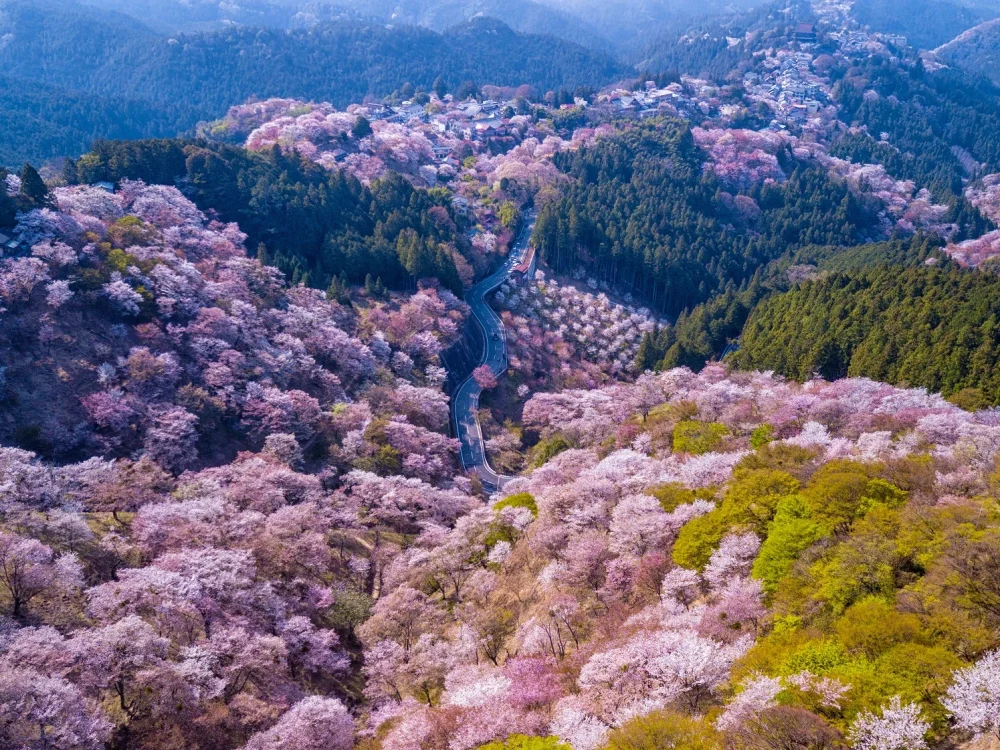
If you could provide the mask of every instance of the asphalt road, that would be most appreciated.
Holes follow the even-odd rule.
[[[514,249],[505,263],[500,269],[470,289],[465,297],[473,316],[484,332],[485,348],[478,365],[488,364],[499,378],[505,373],[507,366],[506,337],[501,319],[485,301],[485,296],[506,281],[510,274],[528,248],[535,221],[534,214],[525,215],[525,222]],[[452,411],[457,436],[461,443],[461,459],[466,470],[474,471],[488,488],[498,490],[513,477],[501,475],[490,467],[486,453],[482,431],[476,415],[481,389],[471,375],[457,390],[452,400]]]

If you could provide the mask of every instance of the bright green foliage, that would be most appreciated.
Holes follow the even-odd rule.
[[[603,750],[715,750],[722,746],[721,739],[717,733],[713,724],[704,717],[694,717],[672,711],[662,710],[632,719],[611,733]]]
[[[479,750],[570,750],[570,746],[562,742],[556,736],[530,736],[519,734],[515,734],[507,737],[505,741],[496,741],[480,746]]]
[[[848,523],[855,518],[859,511],[871,477],[871,470],[864,465],[849,461],[832,461],[822,466],[813,476],[803,493],[814,518],[831,530]]]
[[[684,420],[675,426],[673,434],[673,448],[675,452],[699,455],[713,451],[721,444],[723,438],[730,433],[728,428],[720,423],[709,423],[690,420]]]
[[[673,546],[672,556],[675,564],[691,569],[702,570],[728,529],[728,524],[723,509],[717,508],[707,514],[691,520],[682,527]]]
[[[824,602],[835,612],[841,612],[854,602],[867,596],[879,596],[890,598],[899,586],[901,576],[907,560],[895,541],[901,526],[899,513],[884,506],[877,506],[854,524],[849,535],[828,554],[812,566],[810,573],[813,579],[814,598]]]
[[[817,450],[783,443],[770,443],[760,448],[755,452],[747,455],[738,463],[736,469],[778,469],[795,475],[817,459]]]
[[[378,448],[373,455],[359,457],[353,461],[352,466],[356,469],[371,472],[383,476],[389,476],[400,473],[402,469],[402,454],[396,449],[389,445],[383,445]]]
[[[779,674],[789,675],[807,670],[815,674],[822,675],[851,661],[843,647],[836,639],[827,639],[810,641],[795,650],[784,662],[778,670]]]
[[[648,493],[657,499],[664,511],[669,513],[681,505],[689,504],[696,499],[696,492],[685,487],[681,484],[672,482],[660,485],[650,490]]]
[[[885,601],[874,597],[869,597],[858,602],[849,607],[836,625],[836,632],[842,644],[850,654],[864,656],[870,659],[875,659],[899,643],[918,640],[921,630],[919,618],[912,614],[901,613]]]
[[[511,230],[515,229],[520,219],[520,212],[516,204],[511,201],[504,201],[499,208],[499,217],[502,225]]]
[[[792,496],[780,499],[766,539],[763,543],[753,566],[752,575],[762,581],[766,592],[771,593],[777,590],[779,584],[789,572],[801,553],[824,535],[821,528],[812,518],[805,500],[800,496]]]
[[[765,469],[736,472],[725,493],[722,507],[730,524],[749,527],[761,536],[766,534],[779,502],[782,498],[796,493],[800,486],[798,480],[785,472]]]
[[[906,501],[907,493],[894,485],[884,480],[876,478],[868,482],[857,510],[857,515],[862,515],[877,507],[882,507],[893,509],[901,507]]]
[[[774,439],[774,431],[771,425],[765,424],[758,427],[751,433],[750,442],[750,446],[753,450],[757,450],[771,443]]]
[[[521,508],[527,508],[536,518],[538,515],[538,508],[534,498],[529,492],[522,492],[507,497],[494,504],[493,509],[499,511],[506,507]]]
[[[906,700],[920,703],[925,716],[932,721],[938,731],[944,729],[948,722],[946,713],[940,703],[929,697],[942,694],[953,681],[953,671],[967,665],[958,657],[941,646],[907,642],[901,642],[884,653],[875,662],[869,679],[859,679],[854,682],[854,696],[852,702],[860,707],[883,705],[895,695],[901,695]]]
[[[537,444],[532,451],[532,465],[536,468],[542,466],[549,460],[563,451],[568,450],[571,446],[568,440],[562,435],[557,434]]]

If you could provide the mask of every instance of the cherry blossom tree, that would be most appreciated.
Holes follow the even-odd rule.
[[[395,641],[407,651],[413,648],[421,636],[426,633],[442,620],[442,614],[424,593],[409,587],[401,586],[379,600],[372,617],[359,630],[359,634],[363,640],[373,643],[388,639]]]
[[[168,470],[179,471],[189,466],[197,457],[196,443],[198,438],[196,429],[197,417],[181,407],[173,407],[160,412],[153,417],[153,423],[147,431],[144,444],[147,454],[155,461]]]
[[[72,683],[60,677],[48,676],[18,666],[8,666],[0,671],[0,745],[11,748],[50,748],[62,750],[101,750],[110,738],[112,725],[93,702],[89,701]]]
[[[37,540],[0,531],[0,584],[6,592],[11,602],[11,613],[14,618],[22,618],[27,606],[33,599],[46,592],[61,590],[68,591],[82,587],[82,576],[78,559],[70,553],[55,557],[51,549]]]
[[[1000,738],[1000,651],[991,651],[981,658],[972,666],[958,671],[954,674],[954,682],[948,689],[946,695],[941,702],[954,717],[959,727],[977,735],[992,734]]]
[[[722,588],[734,577],[747,575],[760,547],[760,541],[756,535],[751,533],[738,535],[730,534],[723,538],[719,546],[713,553],[703,573],[706,580],[714,589]]]
[[[497,387],[497,379],[491,367],[487,365],[481,365],[473,370],[473,376],[480,388],[487,390]]]
[[[900,697],[896,696],[876,714],[869,712],[861,712],[852,724],[849,736],[854,747],[860,750],[922,750],[927,747],[925,736],[931,725],[921,718],[919,708],[914,704],[902,705]]]
[[[123,315],[130,316],[138,315],[143,299],[129,284],[124,281],[121,274],[117,271],[112,274],[112,279],[101,288],[115,310]]]
[[[279,720],[275,726],[250,738],[242,750],[350,750],[353,744],[354,722],[341,700],[327,697],[310,696],[293,705]]]
[[[150,670],[162,665],[167,655],[168,641],[155,633],[152,627],[134,614],[109,625],[82,631],[70,641],[69,647],[75,658],[73,672],[79,684],[96,696],[109,696],[126,715],[137,716],[144,710],[142,700],[149,695],[144,689],[145,681],[152,676]]]
[[[57,309],[61,307],[71,299],[73,298],[74,294],[70,287],[70,282],[65,280],[51,281],[46,287],[47,294],[46,299],[48,306]]]
[[[740,728],[744,722],[771,707],[777,705],[776,698],[783,688],[780,678],[773,678],[762,675],[755,675],[745,682],[741,691],[727,706],[725,710],[716,721],[716,726],[723,731],[730,731]]]

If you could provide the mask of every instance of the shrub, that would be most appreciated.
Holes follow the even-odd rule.
[[[725,493],[723,504],[729,523],[749,526],[762,537],[766,532],[773,518],[780,500],[784,497],[795,494],[801,488],[797,479],[785,472],[767,469],[738,470]]]
[[[836,631],[841,642],[849,653],[863,655],[871,659],[875,659],[895,645],[916,640],[920,635],[920,620],[916,615],[899,612],[884,600],[870,597],[858,602],[849,607],[836,625]]]
[[[802,552],[823,536],[822,530],[812,518],[804,499],[799,496],[793,496],[779,500],[774,518],[769,528],[767,537],[762,545],[752,569],[752,575],[763,582],[765,592],[772,593],[777,590],[779,584],[787,575]]]
[[[564,743],[556,736],[530,736],[519,734],[509,735],[504,741],[497,740],[481,746],[478,750],[570,750],[570,746]]]
[[[699,570],[703,569],[728,528],[723,511],[716,509],[687,523],[682,527],[674,544],[672,554],[674,562],[683,567]]]
[[[538,513],[538,509],[534,498],[529,492],[523,492],[512,495],[501,500],[494,504],[493,509],[499,511],[506,507],[521,508],[527,508],[537,519]]]
[[[667,748],[674,750],[715,750],[721,747],[720,737],[711,723],[703,717],[693,717],[670,711],[663,710],[634,718],[612,732],[604,750],[660,750]]]
[[[665,512],[671,512],[678,507],[693,502],[696,498],[696,493],[692,490],[685,487],[681,483],[672,482],[663,484],[651,489],[648,493],[657,499]]]
[[[847,524],[856,517],[871,478],[870,469],[865,465],[850,461],[833,461],[826,464],[816,471],[803,493],[815,518],[832,530]]]
[[[751,433],[750,442],[750,446],[753,450],[757,450],[771,443],[774,439],[774,431],[772,425],[765,424],[758,427]]]
[[[673,434],[673,447],[675,452],[687,453],[699,455],[713,451],[721,444],[723,438],[730,433],[728,428],[720,423],[708,423],[689,420],[680,421],[675,427]]]
[[[532,467],[538,468],[560,453],[571,448],[569,441],[563,436],[557,434],[539,443],[534,447],[533,452]]]

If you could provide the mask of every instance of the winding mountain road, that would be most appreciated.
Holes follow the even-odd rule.
[[[506,335],[502,321],[485,300],[486,295],[505,282],[528,248],[535,221],[534,214],[525,215],[524,226],[508,259],[500,269],[471,288],[465,297],[473,316],[484,333],[485,349],[477,367],[486,363],[499,378],[507,369]],[[464,468],[475,472],[487,488],[500,490],[512,477],[501,475],[489,465],[482,430],[477,417],[479,399],[482,389],[471,375],[456,391],[452,400],[453,417],[456,434],[461,443],[461,458]]]

